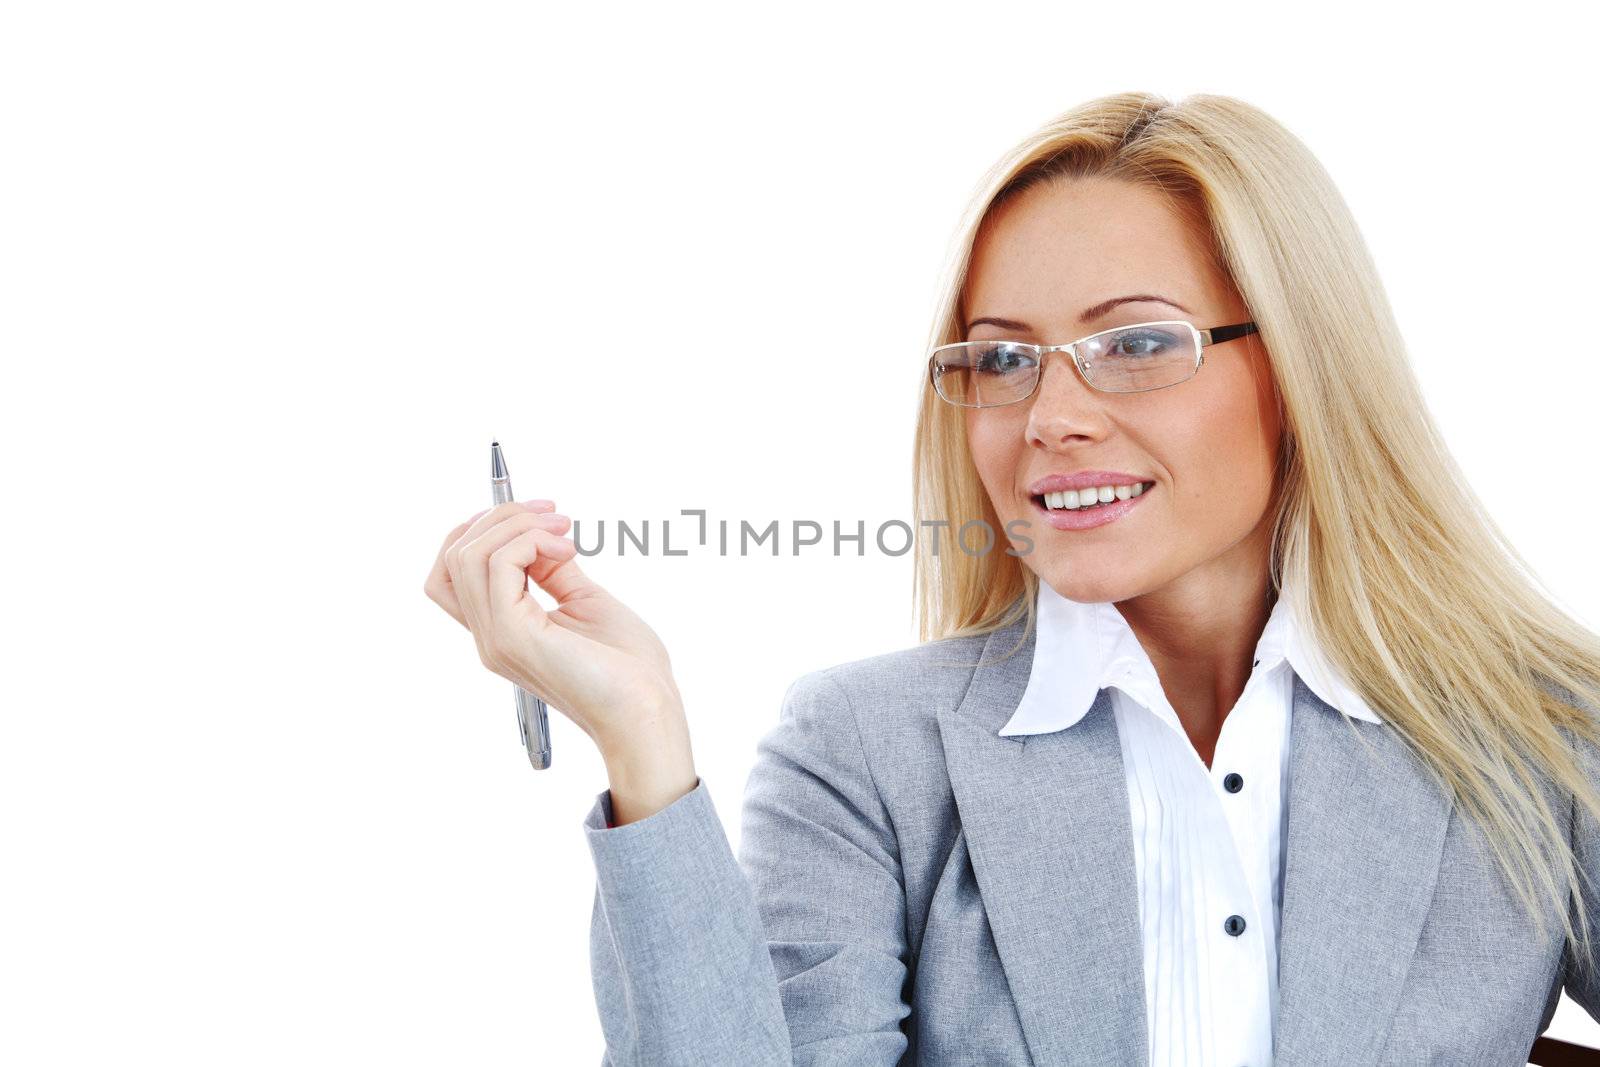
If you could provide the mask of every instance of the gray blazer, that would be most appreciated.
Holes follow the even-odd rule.
[[[743,830],[737,862],[704,782],[649,819],[608,830],[610,791],[600,793],[583,823],[598,875],[590,938],[593,987],[611,1067],[806,1065],[1143,1065],[1148,1061],[1142,947],[1129,809],[1110,692],[1102,689],[1082,722],[1051,734],[999,737],[1029,680],[1033,634],[1013,657],[1000,658],[1022,634],[1021,622],[987,635],[934,642],[806,674],[788,688],[777,727],[761,741],[743,796]],[[1460,814],[1392,728],[1343,716],[1295,678],[1275,1056],[1277,1065],[1521,1065],[1565,990],[1600,1019],[1600,973],[1571,966],[1556,915],[1540,940],[1501,877],[1478,829]],[[1600,884],[1600,825],[1574,816],[1571,836],[1585,870]],[[1544,781],[1555,810],[1575,812],[1571,797]],[[1596,894],[1580,903],[1600,923]]]

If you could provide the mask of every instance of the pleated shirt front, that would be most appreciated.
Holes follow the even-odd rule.
[[[1137,871],[1150,1058],[1152,1067],[1265,1067],[1270,1064],[1277,999],[1277,956],[1287,822],[1293,675],[1298,674],[1321,699],[1355,717],[1381,722],[1369,706],[1337,677],[1297,623],[1288,595],[1279,596],[1256,646],[1251,674],[1237,702],[1224,719],[1209,769],[1199,756],[1165,694],[1152,662],[1114,603],[1071,602],[1040,582],[1035,653],[1030,681],[1018,709],[999,733],[1006,735],[1043,733],[1071,727],[1083,717],[1102,688],[1109,688],[1123,757]]]

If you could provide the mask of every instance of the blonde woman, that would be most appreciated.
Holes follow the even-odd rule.
[[[1372,262],[1340,197],[1306,147],[1264,113],[1229,97],[1122,94],[1091,101],[1044,126],[994,166],[964,223],[931,342],[915,445],[917,518],[997,535],[990,552],[918,545],[921,645],[807,674],[792,685],[744,790],[741,855],[734,857],[694,758],[667,654],[649,627],[578,568],[563,515],[505,504],[451,530],[426,589],[472,632],[485,666],[548,699],[599,745],[610,779],[584,824],[599,878],[592,920],[593,980],[611,1064],[1421,1064],[1522,1064],[1564,989],[1600,1018],[1600,973],[1589,930],[1600,896],[1600,642],[1543,597],[1464,483],[1428,417]],[[524,570],[560,604],[547,615],[523,590]]]

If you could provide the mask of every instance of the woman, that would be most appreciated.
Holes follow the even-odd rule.
[[[599,877],[591,930],[596,994],[611,1064],[1035,1064],[1522,1063],[1564,989],[1600,1018],[1600,975],[1588,930],[1600,897],[1600,642],[1539,595],[1456,471],[1425,411],[1371,260],[1328,176],[1294,137],[1260,111],[1228,97],[1119,94],[1084,104],[1037,131],[991,171],[965,224],[936,326],[915,443],[918,519],[985,523],[1003,539],[988,553],[919,548],[920,646],[807,674],[791,686],[744,791],[742,848],[736,862],[694,761],[667,654],[646,624],[582,573],[553,505],[502,505],[450,531],[426,590],[474,634],[483,663],[569,714],[600,746],[611,781],[584,822]],[[548,615],[523,590],[524,570],[560,604]]]

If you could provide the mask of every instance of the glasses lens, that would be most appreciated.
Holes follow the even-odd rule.
[[[987,341],[944,346],[935,351],[932,358],[933,381],[939,394],[950,403],[965,406],[991,406],[1016,402],[1031,393],[1038,378],[1039,355],[1031,346],[1015,342]]]
[[[1087,380],[1097,389],[1110,392],[1135,392],[1166,387],[1188,380],[1197,370],[1198,358],[1197,339],[1193,327],[1186,322],[1175,321],[1143,324],[1104,332],[1085,340],[1079,347],[1079,355]]]

